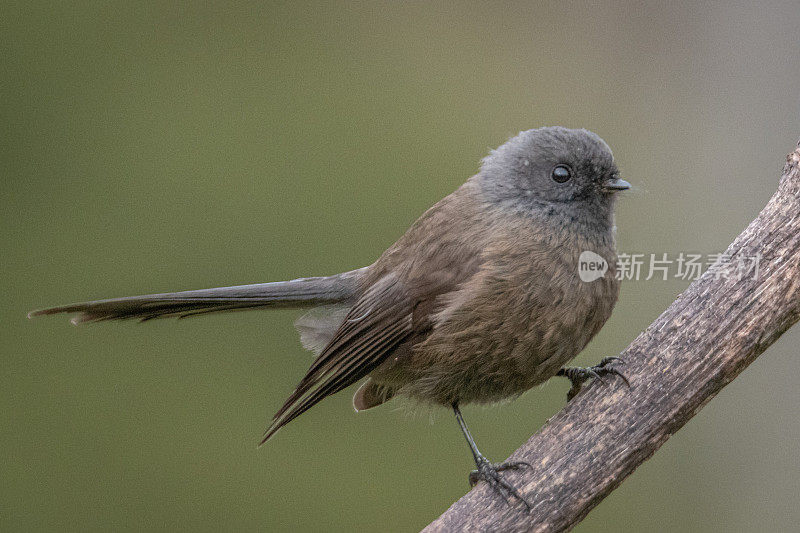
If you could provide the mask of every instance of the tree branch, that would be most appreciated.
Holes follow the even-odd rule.
[[[788,156],[777,191],[755,220],[739,235],[726,251],[730,264],[760,256],[757,275],[720,276],[709,270],[685,290],[674,303],[624,351],[625,371],[633,386],[629,390],[618,380],[608,380],[608,385],[589,386],[511,456],[510,460],[529,462],[533,468],[504,473],[533,506],[529,515],[522,505],[507,504],[481,483],[426,528],[425,532],[456,531],[559,531],[571,529],[723,388],[800,318],[800,142],[797,149]]]

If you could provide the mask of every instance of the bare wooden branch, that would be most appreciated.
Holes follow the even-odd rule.
[[[533,468],[505,473],[533,505],[530,514],[520,505],[507,505],[482,482],[425,529],[429,532],[452,531],[559,531],[571,529],[724,387],[800,318],[800,144],[788,157],[777,191],[755,220],[739,235],[726,251],[730,264],[759,257],[757,274],[725,276],[710,270],[694,283],[621,354],[628,363],[624,368],[633,386],[628,390],[619,381],[590,385],[509,458],[530,463]]]

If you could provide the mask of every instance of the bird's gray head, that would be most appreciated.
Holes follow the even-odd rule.
[[[546,127],[521,132],[484,158],[480,173],[476,176],[487,200],[519,213],[548,218],[559,224],[570,224],[579,228],[603,226],[613,227],[614,194],[631,186],[621,179],[610,148],[599,136],[587,130],[558,127]]]

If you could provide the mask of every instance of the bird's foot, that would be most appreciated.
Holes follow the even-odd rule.
[[[566,377],[570,380],[572,386],[567,395],[567,401],[569,401],[581,390],[583,383],[594,378],[604,383],[603,377],[610,375],[619,376],[625,383],[630,388],[630,383],[626,376],[617,369],[613,364],[625,364],[624,360],[618,357],[611,356],[603,358],[599,364],[591,367],[568,367],[560,369],[556,375]]]
[[[531,507],[527,500],[523,497],[515,487],[503,479],[500,473],[509,470],[517,470],[532,467],[529,463],[517,461],[512,461],[499,464],[490,463],[485,457],[481,456],[476,461],[477,469],[471,472],[469,476],[470,485],[473,487],[480,481],[484,481],[495,491],[500,494],[507,503],[509,502],[509,496],[514,497],[524,504],[529,512]]]

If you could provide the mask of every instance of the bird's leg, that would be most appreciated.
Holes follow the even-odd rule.
[[[568,367],[560,369],[555,376],[562,376],[568,378],[571,382],[572,386],[567,395],[567,401],[571,400],[581,389],[583,383],[590,379],[595,378],[603,382],[603,376],[612,375],[619,376],[629,388],[630,384],[625,375],[612,365],[612,363],[625,364],[624,360],[618,357],[611,356],[603,358],[599,364],[591,367]]]
[[[461,413],[457,403],[453,403],[452,407],[460,427],[469,445],[475,461],[477,469],[470,473],[469,478],[470,485],[474,487],[478,481],[482,480],[488,483],[491,488],[496,491],[508,502],[508,495],[513,496],[522,502],[530,512],[531,506],[517,490],[517,489],[506,481],[500,476],[500,472],[507,470],[516,470],[525,467],[530,467],[531,465],[525,462],[507,462],[500,464],[493,464],[480,453]]]

